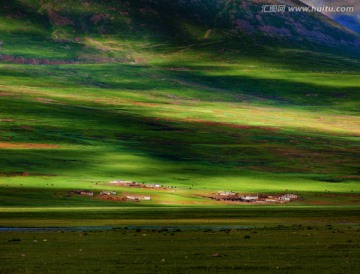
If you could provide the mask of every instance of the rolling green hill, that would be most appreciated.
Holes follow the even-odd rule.
[[[105,184],[114,179],[120,179],[162,184],[181,188],[177,193],[160,193],[147,205],[204,205],[209,200],[195,195],[202,191],[230,190],[249,193],[297,191],[305,198],[301,205],[330,204],[356,204],[359,192],[359,92],[360,86],[359,37],[321,14],[261,14],[261,5],[281,3],[277,1],[99,1],[38,1],[22,0],[5,3],[0,12],[0,198],[2,207],[119,206],[129,204],[81,197],[65,197],[68,190],[85,188],[99,190],[114,188]],[[303,5],[296,0],[287,2],[293,5]],[[340,195],[331,200],[329,192]],[[354,195],[347,200],[345,194]],[[119,188],[124,193],[131,190]]]

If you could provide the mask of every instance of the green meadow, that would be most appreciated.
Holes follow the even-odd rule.
[[[295,225],[290,227],[280,227],[237,229],[225,229],[219,230],[203,229],[196,231],[188,231],[181,228],[171,229],[127,229],[79,231],[35,232],[26,233],[22,232],[0,232],[0,243],[5,248],[0,249],[0,257],[3,263],[0,268],[2,273],[59,273],[59,269],[64,273],[199,273],[237,273],[245,271],[252,273],[306,273],[310,272],[323,273],[355,273],[359,267],[359,233],[357,228],[338,226],[328,226],[324,227]]]
[[[358,208],[360,191],[358,162],[359,150],[359,83],[360,62],[354,52],[329,50],[324,46],[290,43],[257,35],[251,36],[227,30],[224,26],[211,29],[205,24],[196,24],[184,14],[184,21],[168,21],[168,25],[146,14],[136,15],[141,3],[111,3],[111,8],[101,1],[93,1],[93,5],[76,5],[71,1],[47,3],[23,0],[5,4],[0,13],[0,216],[7,226],[12,224],[7,214],[13,210],[20,214],[23,209],[39,210],[50,216],[58,210],[73,211],[80,215],[84,208],[100,209],[91,215],[96,221],[107,209],[148,208],[165,210],[169,208],[202,208],[211,215],[214,209],[237,209],[298,208],[338,208],[351,211]],[[302,198],[285,205],[250,205],[216,202],[206,196],[218,191],[232,191],[244,194],[267,194],[296,193]],[[160,184],[171,188],[158,190],[120,187],[108,184],[113,180],[128,180],[148,184]],[[151,201],[132,202],[119,199],[129,194],[151,195]],[[129,8],[129,13],[115,14],[106,22],[103,11]],[[83,189],[94,191],[95,197],[69,195],[69,191]],[[96,195],[104,190],[114,190],[118,199],[104,199]],[[176,4],[169,14],[185,12]],[[160,14],[168,7],[160,0],[158,8]],[[199,16],[206,19],[211,8]],[[37,214],[29,223],[36,226]]]
[[[171,193],[164,191],[154,194],[157,198],[148,204],[202,205],[208,200],[194,197],[194,193],[230,190],[245,193],[272,193],[295,192],[305,197],[303,204],[309,204],[318,193],[321,201],[327,195],[335,194],[332,204],[355,204],[359,193],[357,160],[359,145],[359,119],[356,114],[359,88],[357,60],[343,59],[344,64],[350,64],[351,71],[340,71],[329,65],[311,66],[279,64],[268,59],[255,61],[238,55],[235,63],[215,56],[209,61],[210,56],[199,49],[199,54],[194,50],[164,53],[142,53],[149,61],[144,64],[135,63],[47,65],[1,64],[0,85],[1,90],[0,105],[1,140],[0,179],[3,206],[53,206],[94,204],[99,205],[104,202],[90,198],[65,198],[67,191],[74,189],[93,189],[97,191],[112,189],[122,192],[141,191],[107,185],[111,180],[120,179],[178,187],[177,192]],[[339,196],[352,193],[352,202]],[[117,207],[123,204],[113,202]]]

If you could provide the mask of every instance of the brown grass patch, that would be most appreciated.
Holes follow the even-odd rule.
[[[27,130],[33,130],[34,128],[30,126],[19,126],[19,128]]]
[[[117,196],[103,195],[96,195],[96,198],[107,201],[115,201],[124,202],[128,200],[124,197]]]
[[[44,103],[48,104],[57,102],[53,100],[48,98],[35,98],[34,100]]]
[[[11,93],[3,92],[0,91],[0,97],[15,97],[15,95]]]
[[[28,172],[3,172],[5,173],[0,173],[0,177],[15,177],[20,176],[24,177],[33,176],[37,176],[52,177],[57,175],[51,174],[40,173]]]
[[[4,142],[0,142],[0,149],[49,149],[60,148],[60,146],[52,144],[48,144],[30,143],[16,143]]]
[[[246,130],[255,130],[272,131],[276,131],[280,129],[276,127],[262,126],[243,125],[230,123],[224,122],[218,122],[205,120],[199,119],[193,119],[189,118],[187,119],[183,119],[184,121],[193,123],[197,123],[202,124],[206,126],[217,126],[222,127],[220,126],[231,128]]]
[[[71,64],[75,64],[79,62],[68,60],[52,60],[48,59],[30,58],[18,57],[11,55],[7,55],[3,54],[1,55],[0,56],[0,60],[1,60],[8,63],[23,64],[42,65],[52,65]]]
[[[139,102],[134,102],[132,103],[134,106],[138,106],[151,107],[157,107],[160,105],[158,104],[153,103]]]

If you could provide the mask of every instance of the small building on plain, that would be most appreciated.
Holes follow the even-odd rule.
[[[281,197],[292,199],[290,200],[294,200],[298,199],[298,195],[290,193],[286,194],[285,194]]]
[[[138,201],[143,200],[150,201],[151,199],[151,197],[150,196],[142,195],[127,195],[126,198],[130,200],[133,200]]]
[[[114,184],[125,185],[129,185],[135,182],[132,181],[122,180],[114,180],[110,182],[110,184]]]
[[[118,193],[115,191],[102,191],[101,190],[100,195],[115,195]]]
[[[111,181],[110,184],[114,184],[118,186],[135,187],[141,187],[144,185],[139,183],[138,182],[122,180],[113,180],[115,181]]]
[[[283,196],[281,196],[278,198],[280,201],[289,202],[292,200],[290,198],[285,196],[284,194]]]
[[[277,203],[278,202],[277,199],[270,198],[266,198],[268,199],[265,199],[265,203]]]
[[[146,184],[145,187],[150,188],[159,188],[162,186],[159,184]]]
[[[252,196],[249,195],[245,196],[240,197],[245,201],[246,201],[250,202],[258,200],[260,198],[257,196]]]
[[[237,194],[235,192],[227,191],[219,191],[218,194],[222,196],[234,196]]]
[[[80,190],[82,191],[78,191],[78,194],[85,196],[94,196],[94,193],[92,191]]]

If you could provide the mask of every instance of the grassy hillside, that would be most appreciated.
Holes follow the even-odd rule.
[[[158,193],[148,205],[206,205],[209,200],[194,195],[201,191],[230,190],[244,192],[300,192],[306,199],[300,205],[316,205],[316,194],[323,204],[353,204],[358,202],[359,184],[358,152],[359,148],[359,59],[355,58],[357,37],[320,17],[314,17],[324,35],[331,33],[331,39],[347,41],[334,47],[330,42],[309,40],[299,43],[300,33],[294,30],[290,39],[277,38],[264,31],[251,34],[235,28],[232,21],[242,14],[236,6],[237,14],[231,19],[231,7],[236,1],[208,1],[209,5],[199,6],[191,1],[178,1],[169,6],[167,1],[81,1],[80,5],[64,1],[13,1],[4,5],[0,19],[0,102],[0,193],[2,206],[118,206],[124,204],[81,197],[64,197],[68,190],[85,188],[101,190],[110,188],[106,183],[116,178],[181,187],[177,193]],[[329,192],[339,194],[352,194],[351,198],[338,196],[331,200]],[[289,19],[280,17],[279,21],[269,20],[275,25]],[[256,7],[245,4],[244,10],[251,11]]]

